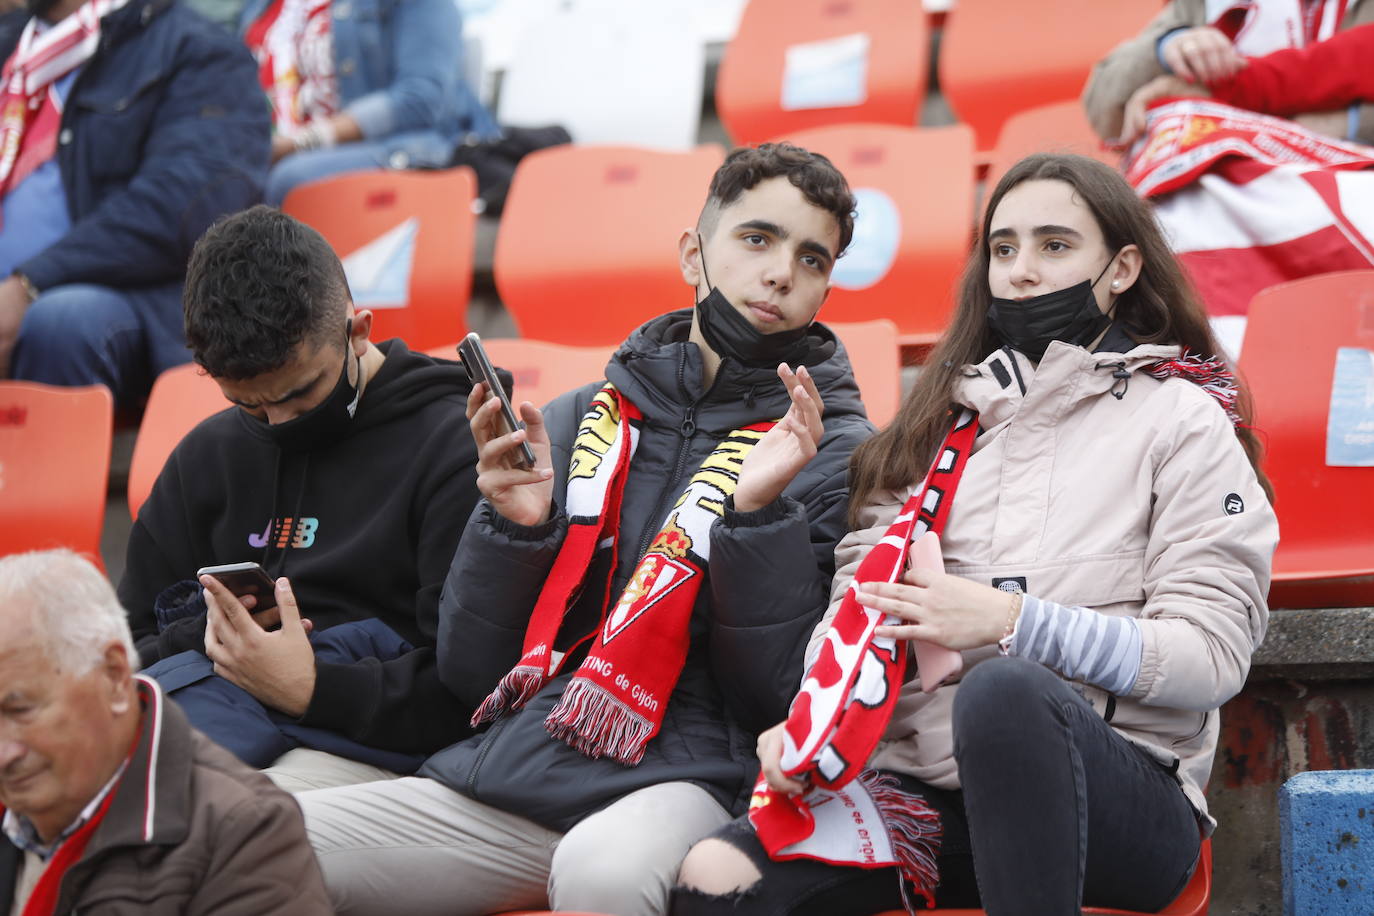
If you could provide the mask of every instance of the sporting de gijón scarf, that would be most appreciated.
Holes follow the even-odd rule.
[[[532,612],[521,659],[473,714],[474,726],[522,707],[559,672],[567,655],[590,638],[596,640],[544,724],[550,733],[591,758],[607,756],[629,766],[641,762],[646,746],[660,728],[667,703],[689,651],[689,620],[709,561],[711,527],[723,515],[725,500],[734,493],[745,456],[777,421],[760,422],[732,431],[715,447],[692,477],[621,593],[612,603],[608,595],[620,545],[619,528],[623,490],[640,436],[642,413],[609,382],[593,399],[578,428],[570,462],[566,498],[568,531]],[[600,626],[561,652],[554,645],[567,611],[584,589],[598,589],[603,607]],[[610,563],[591,563],[598,549],[611,551]],[[605,571],[601,581],[585,581],[593,567]]]

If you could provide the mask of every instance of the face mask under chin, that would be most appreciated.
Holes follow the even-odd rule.
[[[1086,348],[1112,323],[1112,318],[1100,310],[1093,289],[1115,261],[1114,256],[1093,281],[1085,280],[1070,287],[1020,301],[995,297],[990,300],[986,321],[996,337],[1005,345],[1022,353],[1034,362],[1039,362],[1050,344],[1056,340]]]
[[[327,445],[340,439],[348,432],[357,410],[361,394],[361,358],[354,355],[351,346],[351,323],[350,319],[343,366],[337,383],[323,402],[300,416],[279,424],[270,424],[262,420],[265,434],[283,451],[297,452]],[[350,357],[357,363],[355,381],[351,382],[347,376]]]
[[[702,272],[709,291],[708,295],[694,304],[698,326],[708,346],[721,358],[730,357],[747,368],[774,368],[782,362],[792,366],[801,362],[810,351],[808,339],[809,325],[794,329],[765,334],[756,329],[729,301],[719,289],[711,285],[706,271],[703,249],[702,258]]]

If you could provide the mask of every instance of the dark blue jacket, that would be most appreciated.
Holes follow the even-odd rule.
[[[269,115],[250,54],[233,38],[173,0],[130,0],[128,5],[104,17],[99,49],[83,66],[64,107],[57,155],[73,227],[61,240],[17,267],[40,289],[86,281],[119,288],[162,286],[181,282],[192,245],[215,219],[258,202],[267,171],[270,145]],[[28,19],[12,15],[0,20],[0,61],[9,58]]]
[[[824,435],[816,455],[773,504],[752,512],[736,513],[729,504],[712,529],[709,565],[690,620],[690,649],[657,735],[648,744],[641,764],[627,768],[607,757],[592,760],[550,735],[543,723],[572,676],[566,673],[548,683],[520,710],[503,714],[489,729],[431,756],[420,772],[471,798],[561,832],[618,798],[650,785],[683,780],[699,785],[732,814],[744,813],[757,775],[756,734],[783,719],[801,678],[805,645],[827,606],[836,544],[846,532],[848,456],[871,433],[847,354],[832,331],[814,323],[806,363],[824,400]],[[693,313],[688,309],[658,317],[634,332],[606,366],[607,377],[643,411],[644,423],[623,490],[618,537],[626,547],[617,556],[610,594],[619,595],[672,506],[706,456],[732,429],[785,415],[791,399],[774,370],[745,368],[727,356],[710,387],[703,385],[700,350],[687,340]],[[531,529],[505,521],[484,500],[470,518],[439,605],[438,658],[440,676],[463,704],[475,709],[519,658],[530,613],[563,541],[568,518],[560,511],[546,524]],[[602,381],[556,398],[543,415],[552,446],[556,501],[562,504],[570,456],[579,423]],[[599,590],[586,589],[583,602],[568,613],[569,639],[602,614]],[[573,658],[564,671],[575,671],[580,660]]]

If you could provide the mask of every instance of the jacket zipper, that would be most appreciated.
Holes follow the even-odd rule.
[[[487,733],[477,757],[470,770],[466,781],[469,797],[475,798],[475,782],[479,771],[487,755],[495,743],[495,739],[510,719],[509,715],[494,723]]]
[[[636,563],[643,559],[659,528],[651,523],[666,512],[669,502],[678,496],[674,489],[685,469],[686,462],[690,452],[689,444],[696,431],[695,414],[699,405],[708,396],[720,379],[719,367],[716,376],[712,383],[700,397],[690,403],[679,430],[682,441],[673,473],[664,489],[659,503],[641,540],[636,558]],[[685,385],[685,365],[687,357],[685,351],[680,356],[677,377],[678,385],[686,401],[691,397]]]

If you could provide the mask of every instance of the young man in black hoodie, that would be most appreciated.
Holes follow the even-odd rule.
[[[410,351],[399,338],[375,345],[369,341],[372,314],[354,308],[337,255],[317,232],[276,210],[259,206],[219,221],[198,243],[190,261],[184,304],[187,337],[195,358],[235,405],[203,421],[175,448],[133,527],[120,593],[144,665],[190,650],[206,652],[217,673],[258,700],[285,730],[333,753],[293,749],[267,773],[291,790],[377,779],[469,734],[471,711],[441,684],[435,657],[439,593],[464,525],[477,500],[474,443],[463,411],[471,386],[463,366]],[[279,608],[252,614],[253,599],[240,602],[212,577],[195,578],[200,567],[254,560],[275,580]],[[361,621],[373,629],[344,641],[345,655],[317,656],[307,634]],[[236,722],[195,722],[211,734]],[[386,646],[378,658],[376,634]]]
[[[490,727],[430,757],[418,777],[298,795],[339,913],[473,914],[542,906],[622,915],[663,913],[680,861],[695,840],[746,808],[756,774],[755,735],[784,716],[801,677],[804,645],[827,604],[835,544],[846,531],[848,457],[870,431],[848,359],[834,333],[813,321],[827,293],[831,268],[852,237],[854,199],[842,175],[823,157],[783,144],[733,151],[715,175],[697,227],[683,231],[677,255],[697,307],[663,314],[634,331],[606,367],[606,378],[557,398],[544,412],[522,404],[527,429],[501,436],[485,391],[474,392],[467,406],[481,454],[478,484],[486,498],[468,524],[440,605],[439,658],[443,681]],[[521,440],[533,446],[537,466],[524,470],[512,459]]]

